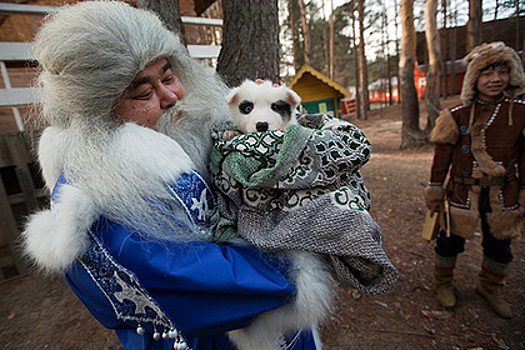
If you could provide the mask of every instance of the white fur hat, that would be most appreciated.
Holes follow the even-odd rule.
[[[461,94],[461,100],[466,105],[471,105],[476,93],[476,83],[482,71],[491,64],[500,63],[506,64],[510,69],[510,79],[508,91],[514,94],[520,94],[525,92],[525,76],[521,61],[515,50],[507,46],[502,42],[493,42],[491,43],[484,43],[476,47],[463,59],[463,63],[467,66],[466,74],[463,83]]]
[[[108,123],[115,104],[137,73],[158,58],[164,57],[171,63],[172,69],[187,90],[193,90],[195,76],[201,76],[202,67],[192,59],[177,35],[168,30],[154,13],[134,8],[121,1],[85,1],[72,6],[66,6],[48,18],[36,37],[34,47],[36,56],[43,70],[38,81],[44,88],[41,100],[46,118],[54,125],[67,126],[74,120],[91,124],[98,118]]]

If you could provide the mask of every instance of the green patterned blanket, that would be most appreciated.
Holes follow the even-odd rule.
[[[330,259],[335,277],[340,283],[373,294],[380,294],[392,288],[397,280],[397,272],[381,247],[382,235],[379,227],[369,214],[370,196],[359,170],[370,158],[371,146],[360,129],[346,122],[320,115],[307,115],[299,118],[301,125],[291,125],[284,131],[272,131],[240,135],[228,141],[221,140],[219,134],[226,126],[218,126],[214,135],[216,140],[212,154],[211,167],[215,185],[218,189],[218,205],[221,217],[216,233],[218,243],[239,236],[264,251],[297,250],[310,251],[325,255]]]

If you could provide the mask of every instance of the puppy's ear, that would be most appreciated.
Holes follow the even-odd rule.
[[[232,89],[228,95],[226,97],[226,101],[228,105],[237,104],[239,99],[237,92],[238,92],[239,88],[239,87]]]
[[[301,100],[300,96],[294,91],[290,89],[288,89],[286,95],[287,93],[287,98],[286,102],[290,104],[293,108],[294,109],[300,104]]]

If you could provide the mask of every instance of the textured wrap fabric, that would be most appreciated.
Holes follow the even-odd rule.
[[[379,294],[389,290],[396,284],[397,272],[382,249],[382,235],[379,227],[369,214],[370,196],[360,173],[360,168],[369,160],[371,147],[363,133],[353,125],[333,118],[316,116],[306,116],[298,119],[317,129],[292,124],[285,130],[241,135],[228,141],[217,140],[212,155],[212,171],[216,185],[219,190],[218,206],[222,217],[217,236],[218,241],[229,240],[237,234],[250,243],[263,250],[271,251],[288,250],[303,250],[327,255],[337,280],[343,284],[371,294]]]

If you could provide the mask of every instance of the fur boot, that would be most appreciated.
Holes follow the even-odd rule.
[[[444,257],[437,254],[436,253],[435,260],[434,279],[436,291],[436,297],[441,306],[446,308],[450,308],[454,306],[456,302],[455,292],[454,287],[452,283],[453,279],[453,271],[455,267],[456,261],[457,256],[449,257]]]
[[[476,287],[476,291],[486,300],[490,308],[499,316],[507,319],[513,317],[512,311],[508,303],[502,298],[501,291],[504,285],[504,278],[506,277],[510,263],[505,264],[496,262],[484,256],[482,268],[479,274],[479,281]]]

